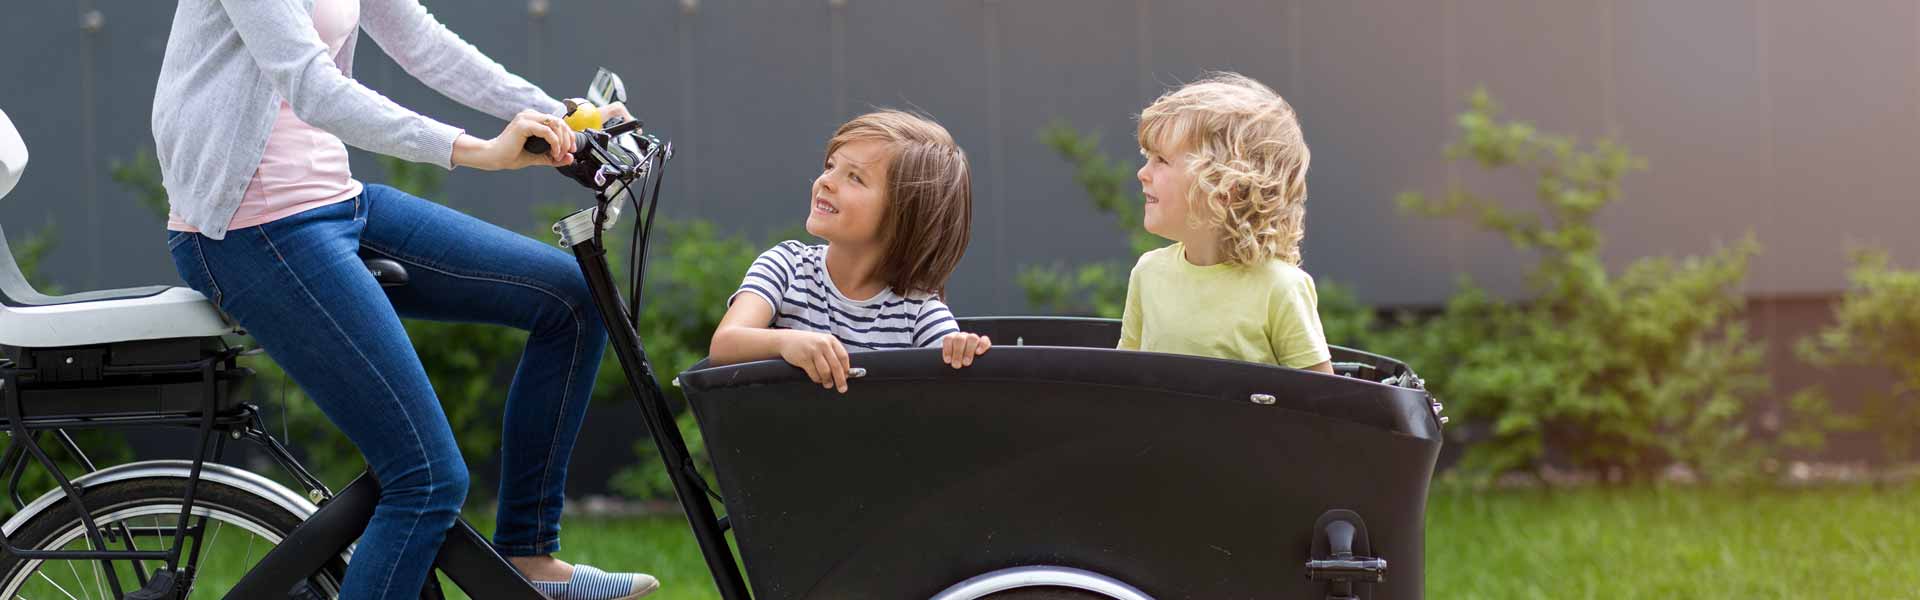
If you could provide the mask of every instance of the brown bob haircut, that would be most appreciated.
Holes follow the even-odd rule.
[[[886,256],[877,274],[890,288],[901,294],[916,291],[945,297],[946,281],[961,261],[970,240],[971,214],[971,179],[967,157],[944,127],[928,118],[896,110],[881,110],[859,116],[841,126],[827,144],[828,157],[848,143],[877,140],[889,147],[886,175],[886,204],[879,231]]]

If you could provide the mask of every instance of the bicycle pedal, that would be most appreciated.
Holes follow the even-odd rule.
[[[142,588],[126,595],[126,600],[180,600],[180,595],[176,585],[175,571],[164,569],[158,569]]]

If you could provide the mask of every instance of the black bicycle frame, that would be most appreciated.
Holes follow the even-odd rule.
[[[668,469],[669,476],[723,600],[752,600],[743,576],[725,536],[726,525],[707,502],[707,488],[678,429],[611,272],[602,238],[596,234],[570,246],[586,279],[633,396],[642,408],[642,416]],[[363,533],[378,497],[376,482],[364,474],[332,498],[256,565],[225,597],[233,599],[277,597],[323,567]],[[475,598],[510,600],[539,600],[543,598],[476,532],[462,520],[449,532],[434,566]],[[609,202],[604,193],[596,193],[598,216],[606,213]],[[435,595],[434,580],[429,579],[429,596]],[[634,225],[644,229],[652,219]]]
[[[224,597],[237,600],[244,599],[284,597],[290,589],[320,570],[332,559],[339,556],[360,537],[371,518],[379,496],[378,486],[370,474],[362,474],[333,497],[257,563]],[[545,600],[543,596],[470,525],[461,519],[448,533],[433,564],[471,597],[491,600]],[[431,598],[439,598],[438,581],[429,574],[426,594]]]
[[[582,269],[632,394],[641,407],[644,421],[666,466],[670,479],[720,594],[724,600],[750,600],[751,596],[725,535],[726,525],[715,515],[706,495],[707,486],[700,476],[666,400],[666,394],[659,384],[634,325],[628,315],[606,258],[606,249],[598,234],[569,247]],[[604,195],[598,195],[599,209],[604,213],[608,203]]]
[[[751,596],[725,536],[725,527],[707,502],[706,489],[680,433],[620,295],[613,278],[603,244],[597,236],[570,247],[582,269],[634,397],[642,409],[642,415],[668,469],[672,483],[722,597],[726,600],[750,600]],[[224,597],[231,599],[277,597],[325,566],[361,536],[378,498],[377,485],[370,475],[362,475],[332,498],[269,553]],[[462,520],[449,532],[434,565],[474,598],[510,600],[542,600],[541,596],[470,526]]]

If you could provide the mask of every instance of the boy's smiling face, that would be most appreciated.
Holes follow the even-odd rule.
[[[1145,196],[1143,221],[1146,230],[1169,240],[1191,243],[1197,241],[1195,228],[1190,226],[1192,178],[1187,171],[1188,153],[1185,149],[1163,149],[1141,149],[1146,161],[1136,174]]]
[[[880,225],[886,206],[888,145],[878,140],[861,140],[847,143],[839,147],[827,158],[822,173],[813,181],[809,215],[805,225],[807,232],[830,242],[861,245],[878,243]]]

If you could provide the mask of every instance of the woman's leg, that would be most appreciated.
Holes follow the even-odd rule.
[[[577,264],[565,251],[383,185],[367,185],[370,215],[362,243],[367,252],[400,261],[410,273],[408,285],[387,290],[401,316],[436,320],[495,323],[531,332],[507,396],[502,442],[498,523],[493,542],[506,557],[544,556],[557,551],[568,461],[587,410],[607,336]]]
[[[260,226],[231,231],[223,241],[194,234],[170,234],[169,244],[176,266],[189,285],[212,299],[247,330],[363,453],[381,487],[380,499],[348,569],[342,595],[348,598],[418,598],[431,564],[449,527],[457,518],[468,487],[468,473],[436,396],[392,305],[356,255],[367,206],[364,196]]]

